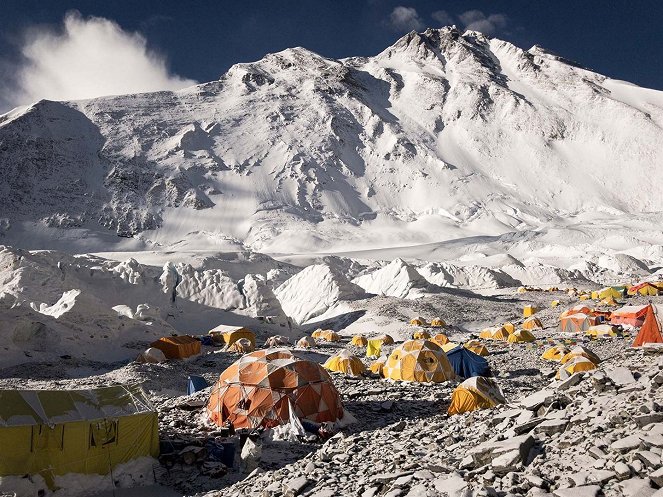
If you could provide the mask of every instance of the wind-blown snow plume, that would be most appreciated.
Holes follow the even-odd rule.
[[[97,17],[83,18],[78,12],[72,11],[65,16],[63,29],[59,31],[41,28],[27,31],[21,51],[23,60],[15,71],[14,88],[1,97],[5,105],[13,106],[30,103],[41,99],[60,100],[92,98],[107,95],[178,89],[193,85],[195,81],[169,73],[164,57],[147,48],[147,41],[141,34],[128,32],[112,21]]]

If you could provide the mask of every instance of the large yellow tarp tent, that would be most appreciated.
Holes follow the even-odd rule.
[[[472,377],[463,382],[452,392],[451,403],[447,411],[449,415],[459,414],[480,409],[485,409],[494,407],[499,404],[505,403],[506,401],[496,382],[494,380],[484,377]]]
[[[256,338],[254,333],[248,329],[242,326],[220,325],[207,332],[212,338],[215,343],[229,347],[237,340],[242,338],[250,340],[255,349],[256,343]]]
[[[366,368],[362,361],[357,357],[351,354],[347,350],[343,350],[332,356],[324,363],[323,367],[330,371],[342,373],[352,376],[359,376],[366,371]]]
[[[185,335],[179,336],[171,336],[163,337],[156,341],[151,343],[150,346],[158,349],[163,352],[167,359],[182,359],[200,354],[201,350],[201,342],[195,338]]]
[[[420,382],[443,382],[455,377],[454,371],[442,348],[434,342],[427,340],[409,340],[394,349],[388,358],[383,369],[384,377],[394,380]]]
[[[0,445],[2,452],[0,459],[0,476],[35,474],[41,475],[50,487],[54,487],[54,477],[68,473],[107,474],[117,465],[145,456],[159,457],[158,417],[156,411],[139,385],[119,385],[94,389],[78,390],[0,390]]]

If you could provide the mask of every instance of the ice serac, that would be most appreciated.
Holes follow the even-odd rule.
[[[303,270],[290,278],[277,288],[274,293],[280,302],[284,312],[298,323],[302,323],[320,315],[342,300],[353,300],[364,296],[365,292],[361,287],[349,281],[341,272],[326,264],[316,264],[307,267]]]
[[[431,284],[419,273],[415,267],[400,259],[396,259],[384,267],[355,278],[352,282],[359,286],[369,293],[381,295],[412,299],[420,297],[427,293],[436,291],[439,288]]]
[[[663,93],[612,80],[537,47],[528,51],[472,31],[444,28],[406,35],[376,56],[331,60],[302,48],[287,49],[252,63],[236,64],[218,80],[179,91],[108,97],[76,102],[43,102],[0,116],[0,228],[5,244],[19,239],[30,248],[41,248],[35,238],[18,236],[26,229],[39,230],[41,241],[57,228],[86,230],[85,244],[93,244],[95,234],[111,232],[167,245],[185,241],[190,233],[231,236],[257,251],[277,253],[342,250],[420,244],[479,234],[497,235],[559,225],[562,231],[589,223],[626,219],[611,226],[614,232],[630,233],[628,219],[660,212],[659,186],[663,181],[663,110]]]

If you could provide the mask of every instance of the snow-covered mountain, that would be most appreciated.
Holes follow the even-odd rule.
[[[550,226],[566,227],[590,220],[640,217],[641,213],[660,211],[660,187],[663,176],[663,92],[641,88],[594,73],[537,46],[525,51],[507,42],[451,27],[408,34],[375,57],[331,60],[299,47],[268,55],[258,62],[235,65],[218,80],[179,91],[119,96],[72,102],[42,101],[0,116],[0,242],[38,248],[67,236],[89,250],[120,240],[115,234],[163,245],[212,244],[233,240],[266,252],[330,251],[426,243],[479,234],[495,235]]]

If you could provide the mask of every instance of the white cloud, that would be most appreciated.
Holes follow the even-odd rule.
[[[410,31],[414,30],[417,31],[424,28],[424,24],[415,9],[411,7],[396,6],[390,15],[390,24],[392,28],[398,31]]]
[[[148,49],[146,40],[141,34],[124,31],[118,24],[107,19],[98,17],[82,18],[78,12],[70,12],[65,16],[63,29],[58,32],[41,28],[30,30],[26,35],[21,49],[22,61],[13,70],[13,87],[0,97],[5,103],[13,106],[27,104],[41,99],[60,100],[82,99],[107,95],[179,89],[192,85],[197,82],[170,73],[164,57]]]
[[[507,16],[503,14],[493,14],[486,16],[482,11],[476,10],[470,10],[463,13],[458,16],[466,29],[469,30],[479,31],[486,35],[492,35],[501,29],[505,28],[508,22]]]
[[[439,10],[431,13],[431,18],[438,22],[442,26],[453,25],[454,21],[451,15],[444,10]]]

